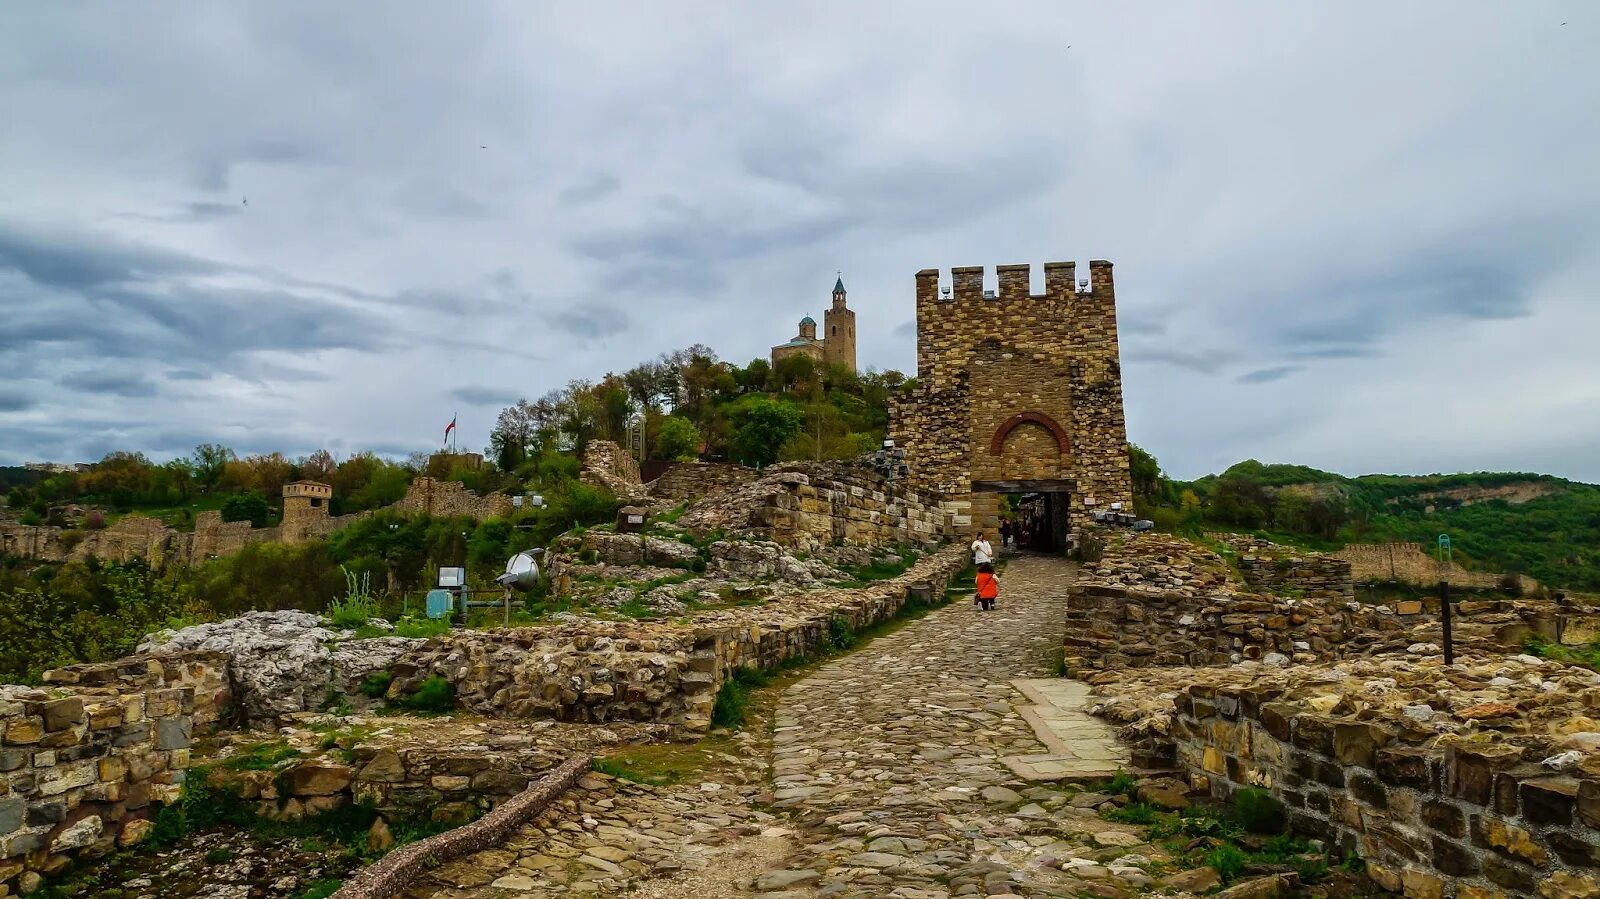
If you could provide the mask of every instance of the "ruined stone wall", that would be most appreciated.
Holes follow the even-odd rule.
[[[1445,579],[1451,585],[1468,589],[1493,590],[1500,587],[1503,576],[1488,572],[1468,571],[1452,563],[1441,569],[1437,560],[1424,551],[1420,544],[1399,542],[1378,544],[1349,544],[1330,555],[1351,563],[1353,577],[1360,581],[1395,581],[1427,587]],[[1534,579],[1518,574],[1517,579],[1523,592],[1533,592],[1540,587]]]
[[[141,841],[151,832],[152,803],[176,801],[189,763],[189,745],[198,718],[214,722],[225,699],[225,681],[217,654],[201,653],[165,660],[131,659],[108,666],[82,666],[48,675],[49,689],[0,685],[0,770],[6,790],[0,792],[0,894],[23,891],[18,885],[63,868],[76,858],[97,857]],[[220,686],[223,696],[207,695]]]
[[[1088,292],[1078,291],[1074,263],[1046,263],[1044,295],[1030,295],[1028,265],[998,266],[999,290],[993,298],[983,296],[982,267],[953,268],[953,300],[940,297],[938,269],[917,273],[918,387],[913,393],[896,398],[891,410],[891,437],[907,450],[915,484],[926,490],[946,494],[970,527],[994,529],[998,502],[993,496],[972,496],[972,481],[1054,480],[1068,482],[1074,495],[1069,506],[1074,525],[1087,523],[1089,509],[1131,500],[1111,262],[1093,261]]]
[[[398,512],[443,517],[469,517],[481,522],[489,518],[509,515],[513,509],[510,496],[497,492],[482,496],[468,489],[459,481],[440,480],[420,475],[408,486],[405,496],[390,508]]]
[[[1065,657],[1070,670],[1091,671],[1152,667],[1225,665],[1259,659],[1298,664],[1404,651],[1412,645],[1428,645],[1436,655],[1443,638],[1438,600],[1412,600],[1380,605],[1354,602],[1338,593],[1292,597],[1258,594],[1236,578],[1223,559],[1202,545],[1172,535],[1115,533],[1108,539],[1101,559],[1082,565],[1069,594]],[[1454,644],[1461,650],[1517,651],[1530,639],[1579,646],[1600,638],[1600,608],[1572,604],[1560,609],[1550,602],[1492,600],[1455,602]]]
[[[646,493],[637,461],[615,442],[604,440],[590,440],[583,449],[580,482],[605,488],[623,501],[631,501],[645,497]]]
[[[1207,534],[1228,545],[1237,555],[1236,561],[1246,585],[1254,589],[1269,592],[1278,592],[1285,589],[1310,595],[1349,599],[1354,597],[1352,566],[1349,561],[1330,555],[1296,550],[1246,535],[1232,534]]]
[[[1364,720],[1316,711],[1299,702],[1277,701],[1280,691],[1272,688],[1215,688],[1198,684],[1177,696],[1170,729],[1177,762],[1221,798],[1243,787],[1266,787],[1285,803],[1294,830],[1364,858],[1368,873],[1379,885],[1407,896],[1476,899],[1513,896],[1578,897],[1600,895],[1600,776],[1578,769],[1564,774],[1539,763],[1546,749],[1529,752],[1491,742],[1438,744],[1423,720],[1437,712],[1422,704],[1412,720]],[[1468,716],[1486,713],[1463,708]]]
[[[826,462],[822,463],[785,463],[768,469],[759,479],[737,488],[716,493],[687,511],[677,524],[700,533],[721,530],[752,535],[796,550],[809,551],[832,545],[879,546],[922,543],[945,538],[948,531],[942,497],[927,494],[902,481],[889,481],[868,467],[846,463]]]
[[[369,806],[388,817],[400,819],[465,820],[526,789],[529,783],[565,760],[561,754],[513,740],[492,740],[493,745],[458,746],[388,744],[382,737],[364,739],[345,757],[308,757],[268,770],[213,770],[213,779],[236,790],[240,798],[251,802],[257,815],[270,820],[296,820],[354,803]]]
[[[720,491],[731,489],[750,483],[760,477],[760,472],[747,466],[724,463],[690,462],[680,462],[674,464],[647,486],[651,496],[667,500],[695,502]]]
[[[857,589],[823,589],[786,597],[780,602],[697,615],[693,623],[591,621],[483,632],[458,632],[408,653],[390,664],[390,696],[404,696],[428,676],[439,673],[455,685],[458,702],[466,709],[495,718],[546,718],[583,722],[634,721],[664,723],[698,734],[709,727],[711,711],[722,682],[740,667],[771,668],[790,658],[815,654],[828,644],[831,620],[841,619],[859,630],[895,616],[905,604],[909,584],[931,583],[935,601],[942,601],[949,579],[968,563],[964,547],[949,547],[918,561],[904,574]]]

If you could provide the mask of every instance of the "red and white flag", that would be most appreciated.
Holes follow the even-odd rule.
[[[445,438],[448,439],[449,435],[456,427],[457,422],[455,417],[453,417],[451,422],[447,426],[444,431]]]

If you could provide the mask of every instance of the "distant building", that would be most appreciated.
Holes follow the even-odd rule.
[[[823,337],[818,337],[816,321],[808,315],[799,322],[798,334],[788,342],[771,348],[771,362],[775,367],[781,359],[797,355],[807,355],[820,365],[841,365],[852,372],[856,371],[856,340],[854,331],[855,313],[846,306],[846,292],[840,276],[833,289],[831,307],[824,312]]]
[[[70,473],[83,470],[88,467],[85,463],[79,463],[29,462],[23,465],[25,470],[52,474],[57,473]]]

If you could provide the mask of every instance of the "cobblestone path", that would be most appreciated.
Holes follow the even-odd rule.
[[[1018,778],[1006,758],[1047,756],[1060,747],[1041,740],[1020,710],[1033,705],[1011,681],[1049,676],[1060,641],[1071,568],[1061,560],[1022,556],[1003,572],[1000,608],[983,614],[969,603],[955,603],[819,668],[785,690],[774,716],[769,778],[765,751],[730,759],[718,783],[651,788],[593,776],[506,845],[441,869],[411,895],[453,899],[572,895],[650,897],[820,899],[824,897],[929,899],[958,896],[1114,897],[1137,894],[1153,882],[1144,869],[1162,857],[1129,826],[1103,821],[1094,811],[1110,797]]]
[[[1059,560],[1022,556],[1003,571],[1000,608],[984,614],[968,604],[955,604],[822,668],[787,691],[776,718],[773,807],[793,812],[803,845],[785,864],[791,872],[807,871],[805,891],[768,893],[788,899],[804,896],[897,897],[1118,895],[1150,882],[1140,865],[1150,856],[1121,859],[1139,841],[1132,829],[1104,822],[1092,810],[1104,797],[1020,781],[1004,758],[1051,754],[1018,709],[1030,703],[1011,683],[1012,679],[1047,676],[1061,638],[1071,567]]]

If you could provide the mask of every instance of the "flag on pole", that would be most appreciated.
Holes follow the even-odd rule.
[[[445,439],[448,440],[451,433],[456,427],[457,423],[456,417],[453,416],[451,421],[444,430]]]

